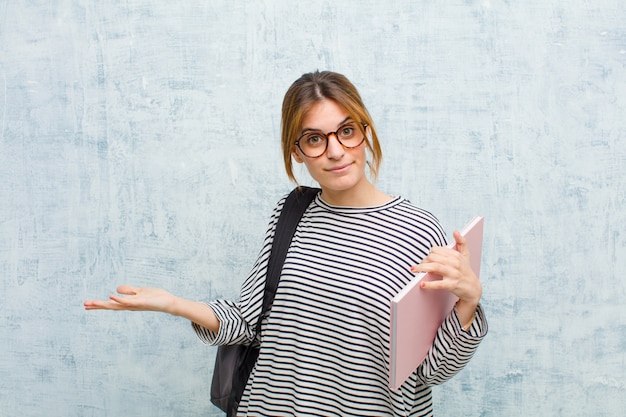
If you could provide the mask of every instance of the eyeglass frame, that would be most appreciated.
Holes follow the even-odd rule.
[[[329,132],[325,134],[320,131],[320,133],[326,140],[325,148],[321,154],[316,156],[310,156],[306,154],[303,150],[300,145],[300,141],[308,132],[301,135],[294,143],[298,148],[303,155],[308,158],[314,159],[318,158],[322,156],[326,153],[330,139],[330,135],[334,135],[340,145],[345,149],[354,149],[359,147],[364,143],[366,138],[366,134],[364,132],[363,138],[358,145],[352,146],[347,146],[343,144],[339,138],[338,132],[342,129],[346,127],[346,125],[342,125],[337,131]],[[365,132],[369,125],[368,123],[360,123]]]

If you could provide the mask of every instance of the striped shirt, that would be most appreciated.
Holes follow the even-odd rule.
[[[220,330],[216,334],[194,324],[194,330],[203,342],[214,345],[260,341],[261,347],[258,360],[249,379],[237,415],[255,416],[432,416],[431,387],[452,377],[468,362],[488,329],[482,309],[478,308],[476,318],[468,331],[463,330],[454,309],[444,321],[425,361],[396,392],[389,389],[390,300],[414,277],[409,268],[422,260],[433,246],[445,245],[445,235],[437,220],[429,213],[398,197],[381,206],[362,208],[330,206],[318,195],[305,212],[297,228],[286,258],[271,312],[262,322],[261,335],[257,338],[255,328],[261,308],[269,255],[276,224],[285,199],[280,200],[273,214],[260,255],[244,284],[238,301],[218,300],[209,304],[220,320]]]

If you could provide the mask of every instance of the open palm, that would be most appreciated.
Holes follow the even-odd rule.
[[[122,285],[117,288],[117,292],[121,295],[111,295],[108,300],[86,300],[84,304],[85,310],[119,310],[142,311],[151,311],[168,312],[174,301],[175,296],[163,289],[157,288],[139,288],[126,285]]]

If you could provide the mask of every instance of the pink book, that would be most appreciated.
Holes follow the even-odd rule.
[[[440,290],[425,290],[420,287],[419,283],[423,280],[429,281],[442,279],[439,275],[428,273],[420,273],[391,300],[390,342],[390,389],[397,390],[424,360],[435,338],[437,330],[453,308],[458,299],[452,292]],[[470,261],[473,272],[479,277],[482,251],[483,230],[484,218],[476,215],[460,232],[466,239],[470,253]],[[447,247],[453,248],[457,245],[454,242]]]

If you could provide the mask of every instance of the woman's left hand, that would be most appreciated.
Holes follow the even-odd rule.
[[[421,281],[421,288],[429,290],[447,290],[455,294],[459,299],[456,306],[458,316],[464,328],[468,329],[474,318],[476,309],[482,295],[482,285],[471,268],[470,261],[470,255],[465,238],[456,230],[453,235],[456,243],[456,248],[440,247],[433,247],[429,255],[423,259],[420,264],[412,267],[411,271],[416,273],[423,272],[432,273],[443,276],[441,280],[427,281]]]

